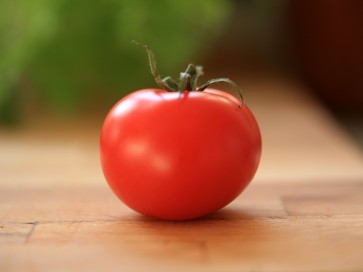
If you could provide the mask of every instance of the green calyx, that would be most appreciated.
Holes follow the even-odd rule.
[[[178,81],[175,81],[172,77],[168,76],[164,78],[161,77],[157,69],[156,64],[155,56],[151,49],[146,45],[139,42],[133,40],[132,42],[137,45],[143,47],[146,51],[148,55],[151,71],[152,74],[156,82],[160,88],[170,92],[179,92],[181,93],[185,91],[195,91],[199,92],[203,91],[207,88],[212,84],[216,83],[223,82],[230,84],[233,88],[237,90],[241,102],[240,109],[243,105],[243,98],[242,93],[238,85],[231,80],[227,78],[218,78],[209,80],[198,88],[197,85],[198,78],[203,74],[203,67],[199,65],[189,64],[185,72],[181,72],[180,76]]]

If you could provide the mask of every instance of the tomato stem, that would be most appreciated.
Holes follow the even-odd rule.
[[[207,82],[197,89],[197,82],[199,77],[203,75],[203,67],[198,65],[189,64],[185,72],[180,73],[179,81],[177,82],[169,76],[162,79],[157,69],[156,63],[155,56],[151,49],[146,45],[134,40],[132,42],[137,45],[142,47],[147,51],[151,72],[156,82],[161,89],[172,92],[179,92],[180,94],[185,91],[203,91],[207,88],[212,84],[216,83],[223,82],[227,83],[237,90],[239,98],[241,102],[240,109],[243,105],[243,98],[242,93],[239,87],[236,83],[231,80],[227,78],[220,78],[212,79]]]
[[[203,91],[207,88],[212,84],[216,83],[223,82],[227,83],[231,85],[238,91],[238,95],[241,102],[240,109],[243,105],[244,99],[242,95],[242,93],[239,87],[236,83],[231,80],[227,78],[215,78],[217,79],[212,79],[208,81],[200,87],[197,91]]]
[[[169,85],[165,83],[166,80],[163,81],[158,71],[156,66],[156,62],[154,54],[150,48],[146,45],[141,43],[134,40],[132,42],[139,46],[143,47],[146,51],[148,55],[151,72],[156,82],[159,86],[160,88],[165,89],[168,91],[174,91]]]

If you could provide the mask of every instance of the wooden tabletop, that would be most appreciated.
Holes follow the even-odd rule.
[[[263,153],[260,168],[253,182],[242,195],[227,207],[205,218],[181,222],[161,221],[141,216],[125,207],[112,193],[105,182],[100,169],[98,154],[98,137],[102,118],[90,120],[75,120],[71,122],[42,120],[12,131],[0,129],[0,271],[278,271],[363,271],[363,158],[361,152],[328,112],[299,84],[284,80],[267,79],[243,83],[246,100],[258,119],[263,134]]]

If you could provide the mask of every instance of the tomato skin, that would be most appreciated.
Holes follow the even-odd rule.
[[[101,164],[106,180],[116,195],[128,206],[141,214],[166,220],[187,220],[207,215],[227,205],[241,193],[253,178],[259,164],[261,151],[261,135],[256,121],[246,104],[240,109],[235,98],[222,91],[208,89],[203,92],[183,92],[182,94],[155,89],[145,89],[130,94],[119,101],[109,112],[104,122],[100,139],[100,148]]]

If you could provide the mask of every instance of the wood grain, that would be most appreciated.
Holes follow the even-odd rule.
[[[203,219],[180,222],[160,221],[138,215],[121,204],[106,187],[99,187],[32,189],[7,189],[1,191],[0,264],[0,271],[120,271],[232,271],[359,271],[363,266],[362,252],[363,244],[363,184],[359,182],[350,182],[343,184],[332,184],[328,187],[322,183],[317,185],[255,184],[251,185],[246,192],[228,207]]]
[[[253,182],[242,195],[227,207],[216,213],[202,219],[182,222],[159,221],[136,214],[121,203],[108,188],[101,172],[98,155],[98,139],[102,118],[90,119],[78,119],[68,122],[40,118],[14,131],[0,130],[0,271],[209,271],[363,271],[363,161],[361,152],[325,109],[320,106],[300,85],[286,81],[264,80],[244,84],[246,90],[245,97],[260,123],[263,137],[263,154],[260,168]]]

